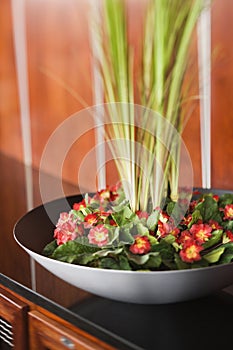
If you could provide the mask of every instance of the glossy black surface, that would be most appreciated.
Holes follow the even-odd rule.
[[[73,311],[93,322],[98,324],[107,329],[121,335],[124,338],[137,344],[140,348],[148,350],[161,350],[178,349],[182,350],[195,349],[233,349],[233,334],[232,330],[233,322],[233,296],[223,292],[204,298],[188,302],[163,305],[144,305],[128,304],[116,302],[97,297],[93,298],[73,307]]]
[[[86,300],[76,304],[68,309],[60,306],[0,274],[0,283],[31,301],[73,324],[78,327],[121,350],[137,350],[141,349],[148,350],[162,350],[177,349],[181,350],[196,349],[232,349],[233,339],[233,334],[232,330],[233,322],[233,296],[227,293],[222,291],[208,297],[188,302],[162,305],[141,305],[117,302],[102,298],[93,296]]]

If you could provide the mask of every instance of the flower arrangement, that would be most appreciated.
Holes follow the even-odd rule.
[[[199,268],[232,262],[233,257],[233,194],[224,194],[220,196],[212,194],[196,194],[197,198],[192,200],[185,215],[180,217],[185,196],[176,203],[168,198],[163,210],[159,206],[150,213],[143,211],[133,212],[121,186],[114,186],[97,192],[91,196],[87,194],[83,200],[74,204],[70,212],[61,213],[54,232],[54,240],[45,247],[43,252],[45,256],[65,262],[92,267],[110,269],[141,271],[149,270],[156,271]]]

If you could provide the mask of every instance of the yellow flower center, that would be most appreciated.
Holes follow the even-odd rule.
[[[207,240],[206,233],[204,230],[199,230],[197,234],[196,235],[197,237],[203,240]]]
[[[188,258],[188,259],[192,259],[196,257],[198,255],[198,251],[197,253],[195,245],[193,245],[191,246],[186,249],[186,254]]]
[[[229,217],[233,217],[233,208],[231,207],[229,209],[228,207],[227,213],[228,218]]]
[[[104,232],[97,232],[96,231],[95,236],[96,241],[101,241],[105,239],[105,235]]]

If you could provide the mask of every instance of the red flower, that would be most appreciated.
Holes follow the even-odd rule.
[[[88,214],[84,219],[85,222],[84,225],[85,228],[89,228],[95,225],[95,223],[96,225],[98,221],[98,217],[96,213],[92,214]]]
[[[74,203],[73,205],[73,209],[77,211],[81,210],[85,208],[86,208],[86,203],[84,199],[82,201],[78,203]]]
[[[184,225],[188,226],[189,224],[192,220],[192,216],[193,215],[189,214],[185,217],[184,217],[181,223],[183,225]]]
[[[217,221],[213,220],[209,220],[209,224],[212,228],[213,230],[222,229],[222,225],[221,227],[220,225]]]
[[[138,210],[137,212],[136,210],[136,215],[137,215],[139,219],[144,219],[142,218],[148,219],[149,215],[146,211],[144,211]]]
[[[159,219],[158,224],[158,229],[157,233],[159,236],[159,237],[163,238],[167,236],[171,231],[172,229],[169,223],[167,222],[161,222]]]
[[[211,237],[212,233],[211,235],[212,228],[211,226],[207,224],[200,223],[198,224],[194,224],[190,229],[190,231],[193,235],[196,241],[200,243],[203,243],[209,239],[209,237]]]
[[[103,200],[110,200],[110,193],[109,189],[104,189],[99,191],[98,192],[99,198]]]
[[[122,186],[121,182],[118,182],[118,183],[114,185],[109,188],[110,192],[110,199],[111,201],[115,201],[118,196],[119,198],[119,194],[118,191]]]
[[[145,254],[149,252],[151,248],[151,246],[149,240],[147,236],[143,236],[137,235],[139,236],[135,236],[135,242],[131,245],[129,249],[131,253],[136,254]]]
[[[183,261],[185,262],[192,263],[192,262],[201,260],[201,255],[199,254],[202,249],[203,251],[203,247],[199,245],[198,245],[193,241],[191,240],[187,242],[186,243],[184,247],[180,252],[180,256]]]
[[[182,231],[180,236],[177,240],[178,243],[184,245],[189,241],[193,241],[193,237],[189,231],[187,230],[183,231]]]
[[[116,220],[110,219],[109,222],[110,225],[113,226],[118,226],[116,222],[114,221]]]
[[[90,244],[94,244],[100,247],[101,247],[107,244],[108,242],[108,229],[103,226],[105,225],[101,224],[90,229],[90,231],[88,235],[88,239]]]
[[[217,195],[213,195],[213,199],[217,202],[219,201],[219,196]]]
[[[118,189],[118,185],[114,186],[105,188],[107,189],[103,189],[99,191],[98,191],[94,197],[94,199],[99,200],[102,204],[105,201],[111,201],[111,202],[115,200],[119,195],[117,191]]]
[[[180,230],[176,227],[172,229],[173,230],[168,233],[171,234],[174,236],[177,236],[180,232]]]
[[[231,242],[233,242],[233,232],[232,232],[229,230],[227,230],[226,233],[226,235]]]
[[[189,210],[192,212],[195,208],[198,203],[198,201],[196,200],[192,200],[194,201],[190,202]]]
[[[79,234],[79,230],[77,224],[77,219],[75,219],[73,214],[64,212],[62,213],[61,213],[55,229],[54,232],[54,237],[57,241],[57,244],[60,245],[66,243],[67,241],[74,240]]]
[[[224,211],[224,215],[223,219],[226,220],[232,220],[233,218],[233,204],[229,204],[225,206]]]

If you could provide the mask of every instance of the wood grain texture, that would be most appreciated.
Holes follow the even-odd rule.
[[[27,321],[27,317],[28,305],[12,295],[5,290],[1,290],[0,286],[0,316],[5,320],[12,326],[13,340],[14,350],[28,350],[28,338]]]
[[[30,311],[29,314],[30,340],[30,350],[44,350],[48,349],[55,350],[63,350],[69,347],[64,344],[68,343],[73,345],[72,349],[89,350],[114,350],[114,348],[78,329],[74,331],[63,326],[61,323],[54,320],[37,311]]]
[[[0,272],[29,287],[31,284],[29,258],[27,254],[18,246],[13,237],[13,227],[17,220],[27,211],[26,204],[26,196],[24,184],[24,167],[17,161],[0,154],[0,181],[1,185],[0,196],[1,209],[0,214],[1,227],[0,234],[0,240],[2,243],[0,246]]]
[[[7,0],[2,0],[0,3],[0,32],[1,36],[0,45],[0,150],[9,155],[22,160],[22,136],[20,126],[18,96],[18,92],[16,80],[15,61],[14,57],[12,31],[11,1]]]
[[[213,176],[212,181],[213,187],[218,188],[233,189],[233,183],[232,179],[233,175],[233,130],[232,126],[233,120],[233,47],[232,43],[233,27],[233,2],[228,0],[219,0],[213,3],[212,32],[212,41],[216,48],[216,56],[213,57],[212,84],[212,171]]]
[[[58,0],[49,2],[44,0],[27,0],[26,4],[28,60],[30,92],[32,144],[34,166],[38,167],[44,147],[54,130],[71,115],[93,104],[91,61],[89,37],[89,27],[90,3],[84,0],[77,1],[73,0],[66,1]],[[213,187],[232,188],[231,178],[233,173],[232,152],[233,141],[231,123],[233,118],[232,99],[233,90],[232,37],[233,2],[229,0],[214,0],[212,10],[212,46],[214,50],[213,54],[212,77],[212,183]],[[14,57],[13,51],[11,13],[9,0],[2,0],[0,4],[1,28],[2,39],[0,45],[0,149],[6,153],[22,159],[22,148]],[[63,169],[64,178],[77,184],[77,172],[84,156],[94,145],[94,134],[92,130],[71,147],[64,162]],[[199,113],[198,108],[187,125],[184,132],[184,139],[192,158],[194,171],[194,185],[201,186],[200,136]],[[136,62],[140,62],[140,42],[144,11],[147,1],[138,1],[127,0],[126,2],[130,26],[129,35],[130,42],[135,49],[136,57]],[[46,168],[53,175],[58,154],[54,149],[54,159]],[[115,182],[116,175],[111,175],[112,167],[110,166],[108,172],[108,183]],[[135,76],[140,73],[140,68],[136,63]],[[69,135],[67,134],[60,142],[66,142]],[[86,184],[90,183],[89,173],[87,173]]]

